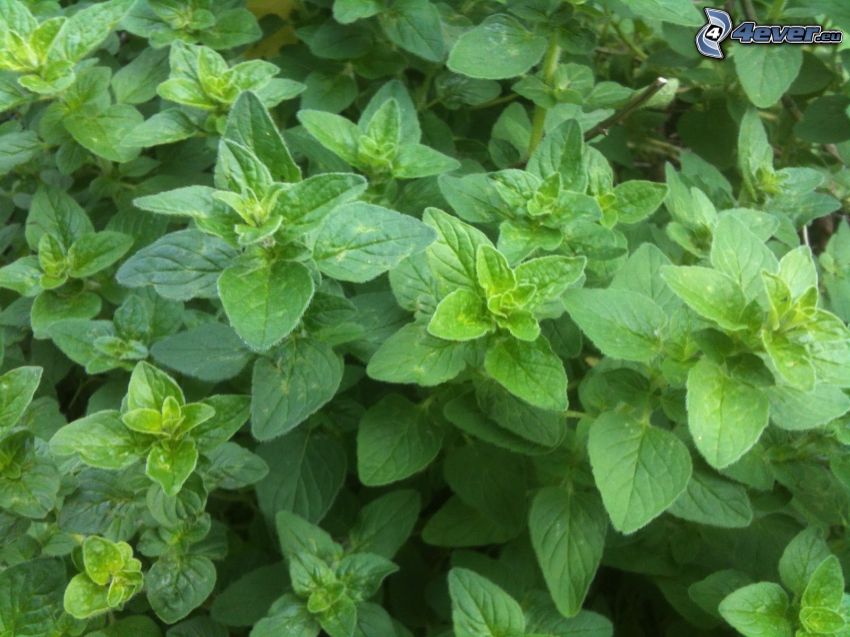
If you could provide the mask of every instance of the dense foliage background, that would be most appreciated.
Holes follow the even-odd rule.
[[[704,4],[683,0],[116,0],[101,2],[0,0],[0,353],[0,636],[392,637],[817,636],[850,636],[850,605],[842,574],[850,565],[850,228],[842,215],[850,186],[849,54],[845,46],[725,45],[726,60],[701,59],[694,46]],[[850,29],[850,10],[843,0],[727,1],[734,19]]]

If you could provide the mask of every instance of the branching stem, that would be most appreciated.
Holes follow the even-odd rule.
[[[609,117],[595,125],[585,133],[584,137],[585,141],[589,141],[600,134],[604,134],[612,126],[624,120],[629,116],[636,111],[667,84],[668,80],[662,77],[658,77],[655,81],[639,93],[631,98],[624,106]]]

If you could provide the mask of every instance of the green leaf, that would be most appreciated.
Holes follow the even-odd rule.
[[[392,173],[395,178],[402,179],[415,179],[438,175],[451,171],[459,167],[457,160],[427,146],[420,144],[405,144],[399,148],[398,153],[393,162]]]
[[[98,47],[127,12],[131,4],[130,0],[112,0],[87,7],[75,13],[64,23],[53,41],[48,54],[48,62],[56,63],[61,60],[67,60],[75,62],[83,58]]]
[[[394,97],[384,100],[372,113],[365,112],[359,124],[360,128],[364,130],[370,142],[390,156],[397,150],[401,140],[401,116],[399,103]]]
[[[516,537],[517,533],[516,529],[509,529],[499,524],[475,509],[467,505],[457,496],[452,496],[428,521],[422,531],[422,540],[428,544],[435,546],[459,548],[464,547],[483,546],[505,542]]]
[[[607,527],[607,517],[598,499],[584,493],[552,487],[547,487],[538,492],[533,501],[529,516],[529,528],[532,544],[552,598],[559,611],[567,617],[572,617],[579,613],[602,557]]]
[[[766,389],[770,405],[770,419],[775,425],[790,431],[803,431],[821,427],[839,418],[850,411],[850,397],[837,387],[830,385],[817,385],[809,392],[782,385],[777,385]]]
[[[557,255],[551,255],[527,260],[517,266],[515,271],[518,285],[534,285],[536,289],[535,305],[545,301],[553,301],[559,298],[566,289],[575,283],[582,277],[587,260],[583,257],[568,257]]]
[[[0,269],[0,287],[12,290],[25,297],[32,297],[37,295],[41,290],[40,282],[42,274],[37,256],[32,255],[23,257],[5,266]]]
[[[516,277],[507,260],[498,250],[487,245],[481,245],[476,252],[476,276],[479,284],[488,298],[497,294],[513,290],[517,284]]]
[[[716,477],[703,471],[695,470],[684,493],[677,499],[669,509],[671,514],[682,519],[701,524],[726,528],[743,528],[749,526],[753,519],[753,511],[746,491],[742,486]]]
[[[349,120],[341,116],[316,110],[299,110],[297,117],[306,130],[323,146],[339,157],[348,164],[355,165],[359,163],[358,149],[360,144],[361,130]]]
[[[208,558],[198,555],[168,555],[157,559],[145,576],[145,584],[148,600],[153,610],[162,621],[172,624],[185,617],[204,602],[213,590],[216,580],[216,568]]]
[[[262,357],[255,364],[253,370],[251,411],[252,417],[252,433],[259,440],[267,440],[286,434],[331,400],[339,387],[343,374],[343,364],[341,359],[327,343],[308,338],[291,338],[284,344],[277,365]]]
[[[750,101],[759,108],[768,108],[774,105],[789,88],[799,74],[803,59],[802,51],[795,47],[780,47],[742,46],[734,48],[733,61],[741,85]]]
[[[800,622],[805,629],[811,633],[820,634],[834,634],[844,629],[846,623],[844,617],[838,612],[834,610],[826,608],[810,607],[805,607],[800,610],[799,616]]]
[[[521,75],[540,61],[547,46],[546,38],[527,30],[519,21],[505,14],[496,14],[489,16],[480,24],[458,38],[449,55],[447,65],[450,70],[471,77],[481,79],[505,79]]]
[[[41,380],[43,370],[39,367],[31,366],[26,366],[13,369],[0,376],[0,438],[18,422],[29,405]]]
[[[200,130],[197,121],[178,108],[170,108],[154,114],[148,119],[135,126],[127,132],[122,142],[125,146],[142,148],[170,144],[190,138],[197,134]]]
[[[448,573],[449,591],[452,603],[452,619],[456,637],[494,637],[514,635],[523,635],[525,630],[525,620],[521,606],[502,589],[487,579],[469,570],[461,568],[454,568]]]
[[[371,357],[366,370],[370,377],[381,381],[397,383],[413,383],[425,386],[434,386],[448,381],[457,376],[466,366],[468,348],[466,343],[443,340],[431,336],[423,325],[410,324],[403,327],[388,338]]]
[[[788,286],[794,299],[800,298],[809,288],[818,286],[818,276],[811,250],[809,246],[801,246],[785,254],[779,262],[779,275]]]
[[[5,438],[0,444],[0,453],[6,460],[7,466],[0,478],[0,508],[25,518],[43,519],[56,505],[56,498],[60,488],[61,476],[52,459],[37,455],[32,436],[22,431]]]
[[[616,186],[613,191],[614,199],[614,205],[619,223],[633,224],[642,221],[652,215],[659,207],[667,195],[667,186],[663,184],[640,180],[630,180]]]
[[[340,545],[333,541],[330,535],[317,525],[309,522],[298,514],[283,510],[278,512],[274,517],[277,533],[283,555],[290,563],[301,554],[306,554],[328,561],[338,559],[342,551]]]
[[[249,91],[243,91],[230,109],[224,133],[224,137],[251,149],[260,161],[266,165],[275,180],[294,182],[301,180],[301,172],[290,153],[267,109],[256,95]]]
[[[801,600],[802,607],[816,607],[837,610],[841,607],[844,593],[844,578],[840,561],[836,556],[830,555],[819,564],[811,574],[802,593]]]
[[[426,252],[431,269],[436,278],[442,294],[446,295],[459,287],[467,288],[473,291],[477,291],[476,258],[478,248],[483,245],[493,246],[487,237],[479,230],[436,208],[428,208],[422,216],[425,224],[435,229],[437,233],[437,240],[429,246]]]
[[[447,483],[462,502],[505,529],[511,529],[518,533],[526,524],[526,501],[527,481],[525,464],[521,458],[509,452],[480,443],[455,447],[447,452],[443,465],[443,472]]]
[[[268,168],[250,148],[226,138],[222,138],[219,144],[218,156],[215,168],[215,182],[218,187],[237,192],[244,192],[249,191],[258,196],[266,193],[273,183],[273,179]]]
[[[349,544],[352,551],[372,553],[390,559],[396,554],[411,534],[419,516],[421,505],[421,498],[417,491],[406,489],[391,492],[374,499],[359,510],[356,522],[349,533]]]
[[[434,232],[414,218],[382,207],[360,202],[345,204],[329,215],[316,236],[313,252],[313,256],[319,268],[324,274],[342,281],[365,282],[392,268],[409,256],[422,251],[434,241]]]
[[[250,415],[250,397],[242,395],[217,394],[205,399],[202,404],[213,409],[215,413],[211,418],[197,425],[192,431],[192,435],[201,453],[205,453],[224,443],[237,433],[247,421]]]
[[[83,236],[94,232],[94,228],[85,212],[73,198],[63,191],[49,186],[45,186],[38,189],[32,199],[26,223],[26,239],[31,248],[36,249],[42,236],[46,234],[56,237],[66,249]]]
[[[156,622],[152,619],[146,616],[140,615],[135,615],[118,620],[102,630],[90,633],[85,637],[120,637],[125,634],[131,634],[135,637],[161,637],[162,633]]]
[[[429,0],[398,0],[391,4],[389,8],[380,12],[380,24],[390,41],[404,49],[430,62],[442,62],[444,54],[443,30],[438,9]],[[369,11],[359,8],[360,17],[367,17],[362,14]],[[337,9],[335,5],[334,10],[336,15]]]
[[[149,453],[146,466],[146,472],[149,477],[160,485],[165,493],[170,496],[176,496],[197,465],[198,457],[198,450],[193,440],[186,438],[177,443],[164,441],[154,444]]]
[[[342,596],[331,608],[319,615],[319,619],[322,629],[331,637],[351,637],[356,629],[357,619],[357,608],[354,601],[349,596]]]
[[[302,264],[290,261],[258,262],[243,260],[225,269],[218,281],[219,295],[232,326],[249,347],[256,351],[265,351],[282,340],[294,329],[309,304],[314,292],[314,283],[309,271]],[[287,299],[282,304],[279,299]]]
[[[689,372],[687,382],[687,397],[688,425],[697,448],[706,460],[715,468],[727,467],[742,457],[758,440],[767,425],[769,407],[766,392],[740,379],[731,377],[720,366],[703,357]]]
[[[750,108],[741,119],[738,141],[738,159],[740,168],[744,178],[757,182],[761,174],[769,174],[773,172],[773,150],[769,142],[768,137],[757,110]]]
[[[82,235],[71,245],[67,255],[69,266],[69,274],[76,278],[86,278],[108,267],[125,255],[132,245],[134,240],[131,236],[122,233],[110,231],[102,231],[95,233]]]
[[[118,545],[101,537],[92,536],[85,539],[83,543],[83,559],[85,566],[85,572],[92,581],[101,586],[108,584],[112,577],[121,571],[125,563],[125,557]]]
[[[381,556],[367,553],[353,553],[342,558],[337,569],[337,576],[345,584],[347,591],[356,601],[363,601],[374,596],[384,579],[398,570],[398,566],[386,558]]]
[[[239,374],[253,356],[232,328],[217,322],[206,322],[183,332],[171,335],[154,343],[150,351],[157,363],[189,376],[208,382],[218,382],[232,378]]]
[[[634,0],[628,5],[636,16],[649,24],[656,22],[665,22],[692,27],[700,26],[704,20],[693,4],[685,0]]]
[[[797,390],[808,392],[814,389],[817,378],[816,372],[805,346],[797,342],[792,341],[786,334],[765,331],[761,335],[764,348],[768,359],[779,378]]]
[[[588,443],[588,451],[595,481],[614,527],[625,535],[639,530],[667,509],[686,490],[692,471],[690,453],[680,439],[670,432],[615,412],[607,412],[598,418],[591,427]]]
[[[794,537],[785,549],[779,562],[779,573],[783,584],[796,595],[802,594],[816,569],[830,556],[830,550],[824,538],[822,530],[814,527],[809,527]]]
[[[723,328],[733,331],[747,328],[746,311],[747,301],[739,284],[729,276],[716,270],[698,266],[666,266],[661,268],[661,277],[678,297],[701,316],[713,321]]]
[[[507,406],[507,411],[518,405],[526,409],[526,413],[521,412],[520,416],[530,416],[527,426],[508,428],[502,423],[497,423],[482,412],[471,393],[449,401],[444,408],[444,415],[451,423],[464,432],[488,443],[508,450],[530,455],[545,454],[560,441],[564,432],[558,418],[547,418],[556,415],[551,412],[545,412],[538,410],[513,397],[500,387],[496,386],[497,390],[503,396],[513,400],[513,404]],[[507,424],[518,424],[522,420],[518,417],[515,422],[512,418]],[[497,404],[497,409],[504,406]]]
[[[255,484],[261,480],[268,474],[269,468],[265,461],[252,452],[233,442],[225,442],[205,454],[209,464],[203,468],[204,482],[208,489],[220,488],[230,490],[240,489]]]
[[[365,412],[360,422],[357,435],[357,452],[358,476],[363,483],[370,486],[379,486],[402,480],[424,469],[434,460],[442,446],[444,431],[428,414],[427,407],[413,404],[400,395],[390,394]]]
[[[211,609],[212,618],[225,626],[240,627],[249,627],[261,620],[278,597],[280,592],[280,582],[286,580],[287,571],[282,563],[260,566],[235,580],[215,597]]]
[[[798,138],[813,143],[837,143],[845,141],[850,137],[850,119],[847,115],[847,109],[850,103],[844,95],[827,94],[811,100],[806,107],[802,117],[794,126],[793,131]],[[805,69],[800,76],[805,76]]]
[[[149,48],[143,50],[127,64],[115,72],[111,80],[111,87],[118,103],[133,104],[140,104],[153,99],[156,95],[156,86],[168,77],[167,50]]]
[[[77,619],[85,619],[102,614],[110,610],[110,606],[107,600],[107,588],[97,584],[90,579],[87,574],[81,573],[73,577],[65,590],[63,603],[65,611]]]
[[[120,363],[97,348],[94,344],[102,339],[112,340],[117,337],[113,323],[109,321],[94,321],[75,319],[65,319],[52,323],[48,329],[48,334],[56,346],[72,361],[85,367],[86,371],[91,374],[99,373],[116,368]]]
[[[63,121],[65,127],[77,143],[98,156],[108,160],[120,163],[128,162],[138,156],[141,148],[128,145],[123,142],[133,130],[143,122],[143,116],[133,106],[125,104],[114,104],[105,111],[97,114],[85,113],[76,113],[68,116]]]
[[[162,215],[197,218],[201,219],[209,217],[214,214],[214,209],[217,204],[214,195],[216,190],[208,186],[187,186],[133,199],[133,203],[137,208]]]
[[[6,175],[17,167],[30,161],[38,155],[41,145],[38,135],[32,131],[24,131],[22,132],[14,132],[0,135],[0,175]]]
[[[489,345],[485,356],[484,367],[490,376],[511,393],[536,407],[556,411],[567,410],[567,377],[562,362],[554,352],[545,337],[541,336],[534,342],[521,341],[513,338],[501,338]]]
[[[289,631],[292,637],[317,637],[321,629],[316,620],[309,612],[306,607],[306,603],[293,594],[286,594],[273,604],[267,617],[255,624],[252,630],[252,637],[276,637],[284,631]]]
[[[662,335],[667,323],[667,314],[654,301],[640,293],[611,288],[606,289],[577,289],[568,291],[564,298],[566,307],[572,318],[604,354],[625,360],[648,362],[661,353]]]
[[[464,288],[460,288],[451,293],[439,302],[428,324],[427,329],[430,334],[438,338],[453,341],[468,341],[482,337],[494,329],[493,321],[489,314],[486,303],[481,296]]]
[[[746,637],[792,637],[794,633],[789,617],[789,601],[786,593],[779,585],[771,582],[762,582],[740,588],[724,598],[719,607],[720,614],[730,625]]]
[[[749,300],[755,298],[762,289],[761,272],[766,271],[774,274],[778,268],[777,259],[763,241],[732,216],[722,216],[715,227],[710,256],[713,267],[734,279],[739,285]]]
[[[367,182],[362,176],[349,173],[326,173],[312,176],[294,184],[279,195],[275,204],[275,212],[280,212],[284,219],[282,230],[289,236],[296,236],[315,230],[337,206],[344,204],[355,199],[366,190]]]
[[[161,412],[167,399],[175,400],[181,407],[186,403],[182,390],[172,377],[146,362],[140,362],[133,369],[127,391],[127,406],[128,410],[143,409],[150,409]]]
[[[613,637],[614,629],[610,620],[596,612],[584,610],[572,618],[566,618],[550,603],[540,595],[535,595],[533,606],[527,610],[528,635],[548,635],[570,637]]]
[[[611,288],[628,290],[642,294],[650,298],[660,307],[664,309],[670,313],[681,306],[673,291],[661,280],[660,271],[663,266],[670,265],[670,259],[658,248],[652,244],[644,244],[632,253],[622,268],[617,271],[611,283]]]
[[[63,594],[66,584],[65,570],[61,561],[41,558],[22,562],[6,567],[0,574],[0,634],[4,633],[16,637],[39,637],[59,630],[59,618],[62,614],[63,602]]]
[[[146,451],[146,446],[139,436],[125,427],[117,411],[101,411],[77,420],[61,428],[50,440],[50,450],[59,457],[78,454],[83,462],[90,466],[104,469],[117,470],[125,468],[139,461]]]
[[[342,24],[349,24],[358,20],[370,17],[376,15],[381,12],[384,8],[380,0],[335,0],[333,6],[333,14],[336,21]]]
[[[216,283],[222,271],[232,263],[236,256],[236,250],[222,240],[191,229],[167,234],[137,252],[121,265],[115,277],[119,283],[130,288],[153,286],[157,293],[166,298],[176,300],[187,300],[198,297],[214,299],[217,295]]]
[[[85,291],[67,296],[62,296],[57,291],[47,290],[42,292],[34,299],[31,310],[30,320],[34,338],[49,338],[49,331],[52,325],[60,321],[71,319],[91,319],[101,311],[102,305],[101,298],[96,294]]]
[[[271,518],[276,513],[283,510],[290,511],[312,522],[318,522],[326,515],[343,484],[347,470],[346,452],[340,442],[319,431],[310,431],[305,428],[299,428],[276,440],[259,446],[256,452],[269,464],[269,474],[255,486],[260,508],[267,517]]]

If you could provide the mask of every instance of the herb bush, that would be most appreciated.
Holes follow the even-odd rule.
[[[693,44],[703,16],[691,0],[303,0],[113,0],[91,3],[4,0],[0,2],[0,216],[0,344],[0,636],[225,637],[565,637],[719,635],[805,637],[850,635],[850,606],[842,573],[850,564],[850,228],[838,212],[849,190],[848,54],[840,47],[726,46],[729,60],[700,59]],[[842,1],[727,2],[737,18],[850,28]]]

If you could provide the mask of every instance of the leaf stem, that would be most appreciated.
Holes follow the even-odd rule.
[[[554,31],[550,37],[549,43],[545,55],[543,65],[543,81],[548,86],[552,84],[555,74],[557,70],[561,51],[558,39],[558,32]],[[530,157],[539,144],[543,137],[545,120],[548,109],[536,104],[534,111],[528,151]]]
[[[585,141],[589,141],[598,135],[606,133],[609,128],[625,119],[637,110],[668,83],[667,79],[663,77],[658,77],[655,81],[639,93],[631,98],[624,106],[609,117],[595,125],[585,133],[584,137]]]
[[[471,110],[480,110],[490,108],[494,106],[510,102],[518,98],[520,96],[515,93],[509,93],[511,94],[504,95],[484,103],[468,107],[470,111]]]
[[[614,30],[620,39],[639,61],[644,62],[649,56],[641,49],[638,46],[622,29],[619,23],[615,21],[611,22]]]

